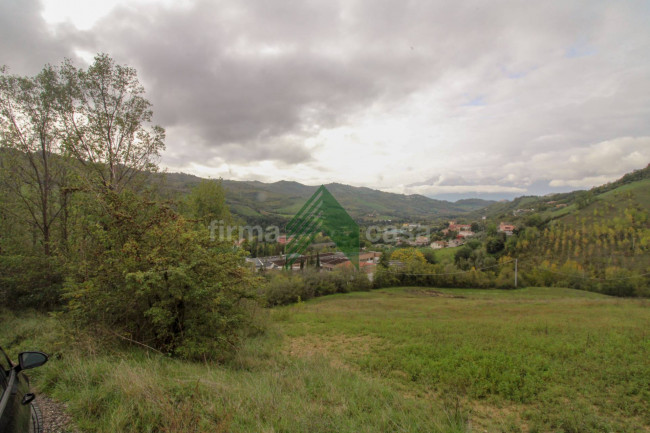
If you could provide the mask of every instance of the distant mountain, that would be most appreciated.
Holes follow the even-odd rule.
[[[386,221],[428,221],[438,218],[448,218],[461,216],[477,209],[481,209],[494,202],[478,199],[465,199],[454,203],[442,200],[436,200],[420,195],[406,195],[385,192],[369,188],[352,186],[336,183],[324,185],[350,214],[354,218],[359,222]],[[223,185],[226,190],[226,200],[232,213],[250,222],[278,222],[288,220],[299,211],[309,197],[317,190],[318,186],[312,186],[290,181],[282,181],[271,183],[265,183],[257,181],[243,181],[223,180]],[[201,181],[200,177],[182,173],[166,173],[165,178],[165,190],[173,197],[185,194]]]
[[[468,199],[463,199],[455,201],[454,204],[458,207],[464,208],[469,212],[482,209],[492,204],[496,203],[496,201],[477,198],[472,198]]]
[[[490,220],[517,221],[536,214],[542,221],[560,218],[575,211],[581,206],[610,191],[650,178],[650,166],[627,174],[617,181],[593,188],[589,191],[577,191],[540,196],[522,196],[510,201],[498,202],[480,199],[465,199],[454,202],[429,198],[422,195],[406,195],[385,192],[369,188],[332,183],[325,186],[357,222],[403,221],[428,221],[459,217],[469,221],[478,220],[484,215]],[[232,213],[251,223],[281,224],[296,214],[318,187],[291,181],[268,183],[256,181],[244,181],[222,180],[226,191],[226,199]],[[165,185],[163,189],[170,197],[177,198],[187,193],[203,179],[199,177],[182,173],[167,173],[165,177]]]

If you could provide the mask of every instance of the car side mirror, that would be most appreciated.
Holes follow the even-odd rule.
[[[41,366],[48,361],[48,357],[45,353],[39,352],[23,352],[18,355],[20,370],[24,370],[31,369]]]

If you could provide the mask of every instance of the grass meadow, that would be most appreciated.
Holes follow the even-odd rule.
[[[393,288],[318,298],[308,302],[269,310],[269,332],[246,342],[235,358],[224,365],[182,362],[137,347],[111,350],[78,332],[72,342],[57,319],[32,313],[19,316],[4,311],[1,316],[4,332],[0,344],[14,356],[21,350],[39,348],[54,355],[49,363],[31,374],[36,389],[66,403],[81,431],[194,432],[650,432],[650,300],[612,298],[588,292],[554,288],[530,288],[511,291],[459,289]]]

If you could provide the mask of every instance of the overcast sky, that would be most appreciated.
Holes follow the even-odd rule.
[[[586,188],[610,181],[650,163],[650,1],[430,1],[340,0],[174,1],[134,0],[128,1],[0,0],[0,62],[19,74],[35,74],[47,63],[58,64],[67,56],[83,67],[98,51],[110,54],[117,62],[135,67],[153,105],[155,122],[167,129],[166,149],[160,163],[170,171],[181,171],[205,177],[263,181],[294,180],[309,184],[337,182],[392,191],[450,198],[465,196],[506,197]]]

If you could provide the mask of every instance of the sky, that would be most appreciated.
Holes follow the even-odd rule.
[[[159,163],[170,172],[180,171],[204,177],[271,182],[289,180],[314,185],[336,182],[401,193],[451,199],[467,197],[500,198],[582,189],[609,182],[650,162],[650,1],[507,1],[325,0],[277,1],[132,0],[128,1],[0,0],[0,65],[7,65],[12,73],[34,76],[46,63],[59,64],[68,57],[81,67],[89,64],[96,53],[108,53],[118,63],[135,67],[153,105],[154,121],[167,130],[166,148]]]

